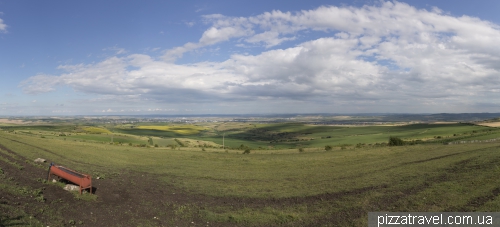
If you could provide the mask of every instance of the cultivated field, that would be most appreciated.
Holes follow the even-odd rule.
[[[30,225],[35,226],[299,226],[366,226],[368,211],[498,211],[500,207],[499,151],[500,143],[481,141],[500,137],[500,131],[495,128],[465,124],[426,124],[395,126],[340,127],[293,124],[261,124],[233,122],[201,125],[135,125],[131,126],[109,125],[80,126],[72,125],[40,125],[0,127],[0,226]],[[78,195],[63,191],[62,185],[46,182],[47,164],[34,164],[33,160],[39,157],[93,175],[95,194]],[[389,136],[396,136],[413,145],[387,146]],[[477,142],[457,145],[442,145],[447,142],[462,140]],[[222,149],[222,134],[226,146]],[[241,154],[248,149],[250,154]]]
[[[500,127],[500,122],[486,122],[488,123],[483,123],[479,124],[479,125],[491,127]]]

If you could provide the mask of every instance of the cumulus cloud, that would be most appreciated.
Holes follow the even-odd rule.
[[[202,37],[200,38],[198,43],[192,43],[190,42],[180,47],[177,47],[166,51],[164,56],[164,60],[169,61],[173,61],[181,57],[184,53],[206,46],[215,44],[221,42],[226,41],[232,38],[239,37],[247,35],[250,31],[242,29],[241,27],[222,27],[224,28],[211,27],[203,33]]]
[[[3,32],[7,32],[7,26],[4,22],[3,19],[0,18],[0,33]]]
[[[498,99],[500,47],[500,27],[493,23],[469,16],[456,17],[444,14],[438,9],[434,8],[430,11],[397,2],[382,2],[376,5],[353,7],[322,6],[316,9],[293,12],[273,11],[250,17],[228,17],[221,15],[208,15],[203,18],[209,25],[196,43],[190,42],[182,46],[167,50],[161,60],[146,55],[134,54],[119,57],[115,56],[98,63],[87,65],[62,65],[58,67],[67,72],[56,76],[38,75],[30,78],[21,84],[25,93],[40,93],[52,91],[57,86],[69,86],[77,91],[111,97],[133,96],[138,100],[161,102],[229,102],[262,100],[263,106],[267,100],[285,100],[306,101],[324,106],[325,111],[329,105],[365,105],[375,107],[380,111],[390,107],[391,112],[402,106],[421,106],[443,108],[450,106],[472,105],[478,101],[485,102],[484,97]],[[203,47],[236,39],[235,48],[244,44],[261,45],[268,49],[258,54],[248,55],[235,54],[222,62],[196,62],[188,64],[175,64],[175,60],[187,52]],[[286,48],[275,48],[283,43],[306,38],[310,32],[322,35]]]

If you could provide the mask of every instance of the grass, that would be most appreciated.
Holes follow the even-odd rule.
[[[143,171],[152,171],[159,174],[165,174],[185,178],[187,180],[176,184],[180,187],[187,188],[208,194],[217,195],[227,194],[236,196],[243,191],[245,195],[256,197],[310,195],[323,192],[344,190],[337,185],[319,185],[317,190],[306,190],[310,185],[314,185],[323,180],[312,177],[319,172],[325,173],[337,173],[329,179],[334,180],[338,178],[351,178],[358,170],[351,169],[365,169],[371,171],[378,170],[364,167],[372,161],[369,157],[377,157],[377,161],[385,156],[392,157],[391,148],[384,147],[376,148],[336,150],[334,154],[307,149],[301,155],[295,148],[292,152],[288,150],[278,150],[257,152],[253,150],[250,156],[234,156],[243,151],[219,152],[200,153],[200,149],[188,148],[181,148],[181,150],[138,148],[126,146],[111,146],[107,144],[91,144],[84,142],[50,140],[32,137],[30,143],[51,150],[54,154],[45,152],[41,149],[3,139],[0,138],[0,143],[12,146],[15,150],[32,159],[39,157],[46,157],[61,163],[93,163],[108,166],[114,169],[131,168]],[[433,146],[421,146],[407,147],[420,155],[430,152],[435,152]],[[274,184],[276,179],[268,177],[270,173],[292,180]],[[442,154],[453,151],[452,147],[437,145]],[[267,185],[259,183],[257,189],[247,182],[272,182]],[[24,141],[23,136],[10,134],[11,138]],[[387,158],[388,162],[380,165],[393,165],[399,163]],[[282,193],[280,187],[291,187],[288,192]],[[221,188],[218,181],[231,182]],[[360,164],[351,167],[353,160],[357,160]],[[156,166],[169,166],[160,169]],[[197,168],[185,168],[192,165]],[[171,179],[164,178],[168,183]],[[234,145],[240,145],[238,140]],[[84,164],[77,164],[84,168]],[[104,155],[107,159],[101,159]],[[312,130],[306,126],[305,129]],[[312,162],[315,166],[310,166]],[[287,153],[291,155],[282,155]]]
[[[128,147],[67,141],[50,141],[39,139],[31,142],[48,149],[55,154],[47,153],[43,154],[58,163],[69,163],[83,169],[86,163],[107,166],[112,169],[123,169],[128,168],[172,177],[162,177],[166,182],[173,183],[179,187],[206,194],[218,196],[226,195],[235,196],[264,197],[276,197],[305,196],[328,192],[335,192],[351,189],[345,179],[349,181],[355,179],[361,182],[355,184],[360,187],[366,187],[390,179],[389,175],[380,176],[376,178],[366,173],[380,171],[391,167],[395,173],[404,171],[408,166],[402,164],[433,157],[460,153],[455,146],[433,145],[421,145],[398,148],[388,147],[338,150],[334,152],[310,152],[298,153],[295,149],[293,154],[264,154],[238,155],[227,153],[201,152],[197,149],[167,150],[161,149]],[[11,148],[30,158],[34,158],[41,155],[35,153],[45,151],[0,138],[0,144],[6,144]],[[495,146],[492,144],[473,144],[460,146],[461,150],[466,147],[472,148]],[[340,185],[336,183],[342,179],[344,183]],[[156,168],[162,165],[169,168]],[[182,181],[172,180],[180,177]],[[366,174],[367,178],[358,179]],[[428,166],[415,165],[420,168]],[[218,182],[226,182],[223,186]],[[283,191],[283,186],[289,190]]]
[[[192,135],[197,134],[206,129],[206,128],[198,126],[192,125],[184,125],[182,126],[138,126],[135,128],[140,129],[152,130],[161,131],[174,132],[174,133],[182,135]]]
[[[87,126],[82,128],[85,132],[95,134],[99,134],[104,133],[109,134],[112,132],[108,130],[109,129],[98,127]]]
[[[79,134],[75,135],[67,136],[67,139],[85,140],[101,142],[109,142],[113,141],[115,143],[121,143],[126,144],[130,143],[137,144],[142,144],[147,142],[147,140],[138,138],[136,136],[126,135],[118,135],[98,134]]]
[[[202,131],[209,130],[209,127],[202,126],[196,125],[123,125],[112,128],[113,131],[122,133],[143,136],[148,136],[167,137],[190,136],[197,135],[201,133]]]
[[[328,145],[339,146],[343,144],[355,145],[359,143],[371,144],[387,142],[389,136],[395,136],[407,140],[414,140],[433,141],[440,142],[435,138],[448,139],[463,137],[481,136],[490,137],[500,137],[500,131],[495,128],[466,124],[419,124],[396,126],[357,126],[351,127],[329,126],[316,126],[297,123],[275,124],[240,124],[233,123],[229,124],[223,124],[219,127],[217,136],[207,136],[201,135],[200,139],[211,141],[222,144],[222,133],[225,133],[225,142],[227,146],[235,148],[243,144],[254,149],[263,148],[281,149],[286,148],[309,147],[323,147]]]
[[[149,138],[153,138],[155,144],[161,146],[176,145],[175,138],[209,142],[221,146],[223,134],[225,134],[224,146],[235,149],[243,145],[253,149],[279,149],[316,147],[354,145],[361,143],[368,144],[385,143],[390,136],[398,137],[404,140],[419,140],[431,142],[462,140],[472,138],[486,139],[500,137],[500,130],[496,128],[467,124],[418,124],[394,126],[355,126],[351,127],[306,125],[301,123],[262,124],[229,122],[231,123],[216,123],[200,125],[130,125],[108,126],[109,130],[103,127],[91,126],[78,127],[74,126],[29,126],[8,127],[7,130],[24,134],[49,138],[59,137],[59,133],[65,134],[64,138],[71,139],[90,140],[100,142],[106,142],[111,140],[107,134],[113,132],[115,137],[113,141],[119,143],[145,144]],[[84,134],[78,132],[92,133],[92,135]],[[30,131],[35,129],[40,131]],[[54,135],[54,131],[59,132]]]
[[[461,124],[443,125],[411,125],[405,126],[335,127],[281,124],[273,125],[250,125],[246,124],[223,128],[227,132],[226,143],[230,146],[239,146],[240,142],[253,146],[268,144],[258,140],[246,140],[242,138],[262,132],[281,133],[282,137],[292,136],[317,138],[301,153],[297,149],[253,150],[247,155],[243,155],[241,150],[230,150],[226,153],[223,149],[207,148],[206,153],[195,147],[183,147],[178,150],[162,148],[144,148],[42,138],[4,132],[0,132],[0,143],[30,160],[39,157],[45,157],[57,163],[66,165],[78,171],[96,173],[110,177],[116,172],[127,169],[156,176],[159,185],[171,185],[192,193],[224,198],[239,198],[250,205],[237,207],[221,206],[202,207],[195,204],[176,205],[176,215],[199,215],[211,222],[228,222],[237,225],[281,225],[289,223],[305,224],[331,217],[337,225],[366,226],[366,216],[368,211],[497,211],[500,207],[500,180],[497,176],[500,172],[499,142],[454,145],[428,144],[395,147],[381,146],[349,146],[345,149],[335,148],[329,152],[319,149],[324,144],[365,143],[386,142],[390,134],[405,139],[432,139],[436,136],[449,137],[488,138],[497,136],[496,131],[491,131],[486,127]],[[271,198],[279,202],[266,204]],[[137,130],[163,131],[150,128]],[[165,144],[176,141],[166,138]],[[209,142],[209,137],[199,137]],[[195,143],[192,137],[189,143]]]

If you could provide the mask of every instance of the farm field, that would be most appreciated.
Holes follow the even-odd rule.
[[[500,137],[496,128],[466,124],[426,124],[395,126],[338,127],[297,124],[273,124],[219,123],[205,126],[196,133],[177,133],[174,127],[135,127],[133,133],[127,134],[117,126],[108,125],[94,126],[110,131],[105,133],[88,132],[77,126],[29,126],[25,125],[1,127],[0,134],[0,226],[30,225],[35,226],[289,226],[366,226],[368,211],[498,211],[500,207],[499,151],[500,143],[478,141]],[[42,158],[93,176],[95,194],[79,195],[64,191],[60,183],[45,182],[48,164],[34,164],[35,158]],[[386,146],[389,136],[396,136],[406,141],[421,141],[415,145]],[[479,142],[453,145],[442,145],[451,140],[474,140]],[[221,134],[225,135],[225,149],[222,148]],[[244,149],[250,149],[250,154],[242,154]],[[147,135],[150,130],[160,134]],[[332,150],[326,151],[324,146],[331,146]]]

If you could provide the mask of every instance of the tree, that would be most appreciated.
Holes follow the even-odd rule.
[[[401,139],[400,138],[391,136],[389,139],[388,145],[391,146],[402,146],[404,145],[404,141]]]

